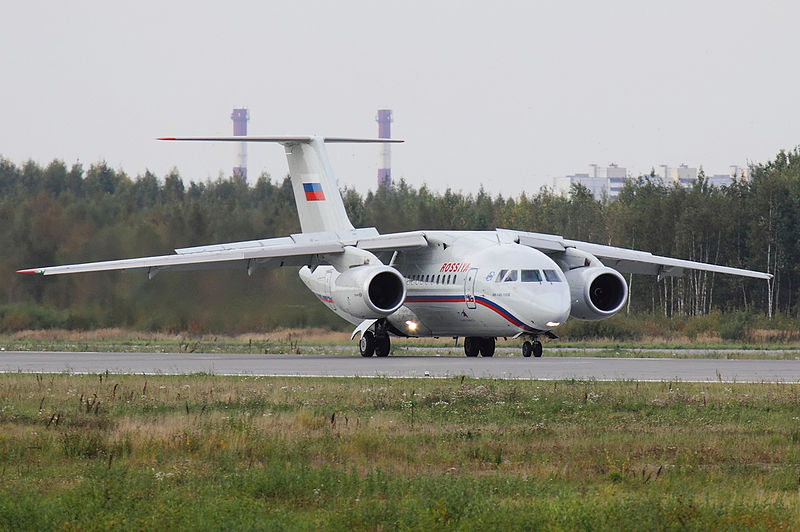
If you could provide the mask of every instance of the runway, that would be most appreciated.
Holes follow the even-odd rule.
[[[464,375],[477,378],[560,380],[567,379],[708,382],[769,382],[800,383],[800,360],[758,360],[635,358],[555,357],[530,358],[512,357],[489,358],[398,356],[384,358],[334,355],[295,355],[152,353],[123,353],[10,351],[0,353],[0,372],[59,373],[172,374],[204,373],[221,375],[419,378],[444,378]]]

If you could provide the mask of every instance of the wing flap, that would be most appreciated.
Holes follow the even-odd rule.
[[[230,243],[225,243],[175,249],[175,253],[180,254],[185,254],[224,251],[251,249],[260,249],[266,247],[272,248],[276,246],[287,245],[292,245],[295,241],[290,237],[282,237],[278,238],[245,241]]]
[[[427,247],[428,243],[423,231],[413,231],[413,232],[395,233],[370,237],[362,238],[357,241],[356,247],[367,250],[377,251]]]

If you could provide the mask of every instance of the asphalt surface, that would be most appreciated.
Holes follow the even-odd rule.
[[[774,382],[793,383],[800,382],[800,360],[757,360],[637,358],[554,357],[530,358],[515,357],[469,358],[462,356],[445,357],[395,356],[385,358],[332,355],[291,355],[128,353],[0,351],[0,372],[63,373],[173,374],[205,373],[219,375],[375,377],[401,378],[414,377],[437,378],[460,376],[512,379],[534,379],[551,380],[572,379],[707,382]]]

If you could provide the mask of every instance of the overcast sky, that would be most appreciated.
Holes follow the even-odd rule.
[[[779,150],[800,144],[800,30],[800,2],[688,1],[650,2],[411,1],[298,1],[284,2],[154,1],[120,2],[75,0],[67,2],[10,2],[4,5],[0,35],[0,155],[20,165],[30,158],[44,166],[55,158],[88,165],[101,160],[134,176],[149,169],[161,177],[174,166],[187,182],[230,175],[235,147],[226,144],[196,145],[156,142],[157,135],[231,135],[230,111],[237,105],[250,108],[249,134],[317,134],[335,136],[376,136],[375,113],[380,108],[394,109],[393,136],[406,138],[406,144],[393,146],[393,177],[441,191],[448,187],[474,193],[482,184],[489,192],[515,196],[552,183],[552,177],[586,171],[588,164],[613,162],[639,173],[661,164],[703,166],[707,173],[725,173],[729,165],[770,160]],[[377,146],[331,145],[328,149],[340,183],[363,191],[376,185]],[[251,178],[265,171],[280,179],[288,170],[280,146],[250,145],[249,170]]]

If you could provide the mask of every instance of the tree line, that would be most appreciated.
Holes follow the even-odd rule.
[[[134,178],[101,162],[86,168],[56,160],[43,167],[31,161],[19,166],[0,158],[0,273],[0,331],[33,327],[124,327],[138,329],[217,331],[267,330],[279,326],[321,326],[341,329],[343,322],[316,302],[298,280],[295,269],[258,272],[249,279],[244,271],[165,272],[148,281],[146,275],[115,272],[42,278],[14,274],[18,268],[171,253],[174,248],[285,235],[300,232],[290,180],[262,175],[253,186],[233,179],[186,183],[175,171],[161,178],[149,172]],[[797,315],[800,292],[800,245],[800,151],[780,151],[772,161],[751,166],[750,177],[720,188],[710,187],[702,172],[691,188],[665,183],[652,174],[627,181],[616,200],[595,200],[586,188],[574,185],[566,196],[547,188],[513,197],[493,196],[481,188],[475,195],[449,189],[441,194],[424,185],[416,188],[401,180],[391,188],[363,194],[351,187],[341,191],[350,219],[356,227],[376,227],[381,233],[419,229],[491,230],[501,228],[556,234],[569,238],[649,251],[658,254],[773,273],[771,282],[689,271],[681,277],[630,276],[631,296],[626,312],[666,316],[701,316],[713,311]]]

